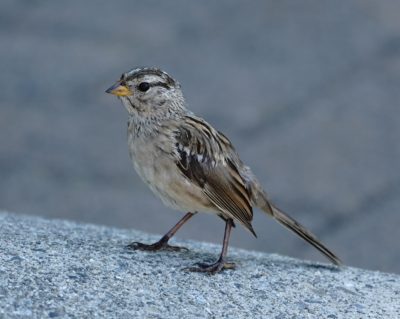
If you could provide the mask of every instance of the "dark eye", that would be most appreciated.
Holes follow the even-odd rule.
[[[150,85],[148,82],[143,82],[139,84],[138,89],[143,92],[146,92],[148,89],[149,91]]]

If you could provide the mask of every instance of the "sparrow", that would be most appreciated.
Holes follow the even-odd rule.
[[[143,67],[133,69],[121,75],[120,79],[105,91],[118,97],[129,114],[127,134],[129,154],[135,170],[152,191],[157,196],[169,207],[188,213],[158,241],[152,244],[134,242],[127,246],[134,250],[156,251],[163,250],[178,251],[184,248],[169,245],[169,241],[179,228],[198,212],[206,212],[215,214],[225,222],[225,229],[221,253],[216,262],[209,264],[199,263],[187,270],[215,274],[225,269],[234,269],[236,264],[226,261],[230,235],[235,223],[240,224],[256,237],[252,224],[253,208],[258,208],[301,237],[325,255],[333,264],[340,265],[341,261],[335,254],[317,239],[315,235],[272,203],[261,185],[249,167],[244,164],[229,139],[203,119],[187,109],[180,84],[165,72],[157,68]]]

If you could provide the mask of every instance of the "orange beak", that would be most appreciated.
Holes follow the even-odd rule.
[[[112,86],[105,91],[107,93],[112,94],[116,96],[128,96],[133,95],[132,91],[126,86],[121,84],[122,83],[118,82]]]

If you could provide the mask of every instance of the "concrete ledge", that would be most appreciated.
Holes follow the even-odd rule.
[[[330,266],[297,260],[281,256],[231,249],[229,257],[238,263],[238,269],[213,276],[183,272],[182,268],[207,259],[213,260],[219,252],[220,246],[193,242],[179,242],[190,248],[190,252],[174,253],[167,252],[157,253],[133,252],[124,248],[126,244],[133,240],[149,242],[158,238],[144,233],[75,223],[57,220],[53,221],[4,213],[0,213],[0,318],[7,318],[244,318],[400,318],[400,276],[396,275],[346,267],[340,270]]]

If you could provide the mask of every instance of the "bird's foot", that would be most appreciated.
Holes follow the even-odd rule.
[[[195,264],[196,266],[185,268],[185,270],[192,272],[202,272],[207,273],[213,275],[227,269],[235,269],[236,267],[235,263],[230,263],[226,262],[223,260],[218,260],[218,261],[212,264],[198,263]]]
[[[127,245],[127,248],[135,250],[148,251],[172,251],[176,252],[183,251],[187,251],[189,250],[185,247],[175,246],[170,245],[166,242],[160,241],[157,242],[152,244],[145,244],[138,242],[132,242],[131,244]]]

